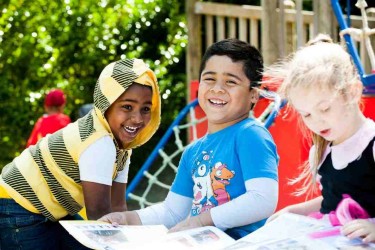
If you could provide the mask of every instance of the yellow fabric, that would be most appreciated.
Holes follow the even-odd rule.
[[[35,213],[39,213],[38,211],[28,200],[23,197],[7,184],[0,178],[0,198],[11,198],[14,200],[23,207],[29,211]],[[5,193],[4,197],[2,196],[3,194],[3,190]]]
[[[84,207],[83,207],[78,214],[85,220],[89,220],[88,219],[86,212],[86,208]]]
[[[5,188],[4,189],[1,182],[1,178],[0,180],[0,198],[11,198],[7,192]]]
[[[42,150],[43,159],[44,159],[46,167],[59,182],[60,185],[82,206],[84,206],[84,200],[82,186],[79,184],[74,182],[74,180],[65,174],[63,170],[59,168],[49,153],[48,145],[46,140],[43,140],[40,146]],[[39,198],[45,206],[49,206],[49,210],[53,211],[52,214],[55,214],[55,217],[65,216],[66,211],[55,199],[53,195],[48,187],[46,182],[44,181],[44,186],[38,185],[40,187],[39,190],[35,190]],[[65,145],[78,144],[76,143],[67,143],[66,141]],[[44,180],[42,176],[40,178]],[[52,203],[51,201],[56,201]]]
[[[65,145],[66,144],[73,141],[74,141],[78,138],[80,138],[79,128],[78,128],[77,124],[69,124],[69,125],[65,127],[62,131]],[[71,156],[75,162],[78,162],[80,153],[82,152],[83,147],[81,143],[71,143],[67,148],[68,151]]]
[[[113,92],[118,93],[122,93],[125,91],[124,87],[123,87],[116,82],[116,80],[111,77],[110,77],[103,79],[100,83],[100,88],[102,92],[107,98],[110,103],[111,103],[115,102],[118,97],[114,95],[110,94]]]
[[[46,184],[43,177],[39,170],[38,166],[33,160],[29,152],[30,151],[25,150],[19,157],[15,158],[14,162],[18,167],[19,165],[18,169],[23,176],[27,176],[27,180],[29,185],[33,188],[33,191],[40,195],[45,196],[45,192],[39,188]],[[14,193],[12,196],[15,201],[22,206],[28,210],[35,213],[39,213],[37,209],[26,199],[17,193]],[[12,188],[12,193],[17,191]],[[23,164],[27,162],[31,164]],[[48,193],[50,198],[49,191]]]

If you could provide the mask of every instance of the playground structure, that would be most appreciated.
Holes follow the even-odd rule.
[[[264,1],[266,6],[243,6],[192,1],[186,0],[189,34],[189,42],[187,52],[187,77],[189,84],[189,104],[183,109],[167,131],[127,188],[127,201],[136,201],[139,207],[144,207],[163,200],[168,191],[176,173],[179,159],[187,143],[204,135],[206,131],[205,116],[202,110],[197,105],[196,95],[198,86],[198,70],[202,53],[212,43],[227,37],[235,37],[249,42],[262,51],[266,64],[271,64],[277,59],[297,49],[318,33],[329,33],[337,42],[341,37],[353,59],[365,88],[363,99],[365,115],[375,120],[375,72],[374,53],[371,45],[375,40],[367,36],[375,32],[375,18],[366,16],[364,1],[358,1],[362,7],[361,11],[363,16],[355,16],[345,17],[337,0],[327,1],[314,0],[314,7],[320,3],[319,13],[301,11],[301,6],[297,5],[296,9],[276,8],[277,1]],[[307,158],[309,145],[302,137],[297,126],[296,118],[291,116],[287,117],[277,116],[277,111],[281,104],[280,100],[273,102],[264,99],[259,101],[252,115],[259,118],[271,132],[277,145],[280,157],[279,172],[279,201],[277,210],[294,203],[304,201],[307,197],[303,196],[297,197],[292,194],[299,186],[289,186],[288,181],[298,175],[298,168]],[[322,28],[320,19],[325,19],[328,24]],[[281,20],[283,28],[273,24]],[[327,22],[332,19],[335,14],[337,21]],[[275,18],[273,23],[265,17]],[[188,138],[184,140],[184,135],[188,134]]]
[[[188,33],[187,56],[187,82],[198,79],[200,59],[206,48],[212,43],[228,37],[235,37],[248,42],[259,49],[262,53],[266,65],[270,65],[278,59],[287,55],[306,43],[306,42],[319,33],[330,34],[335,42],[339,40],[339,24],[335,17],[330,1],[324,0],[313,0],[313,11],[308,11],[302,10],[302,0],[289,1],[285,0],[261,0],[263,6],[238,5],[208,2],[202,2],[195,0],[185,0],[187,17]],[[367,72],[371,70],[368,58],[366,54],[366,50],[362,49],[366,44],[362,41],[354,41],[354,45],[359,52],[363,67]],[[362,29],[363,23],[361,16],[350,15],[350,27],[358,29]],[[375,28],[375,12],[374,8],[369,8],[365,10],[368,12],[368,24],[369,28]],[[343,19],[348,23],[347,17],[343,15]],[[375,43],[375,36],[372,36],[372,43]]]

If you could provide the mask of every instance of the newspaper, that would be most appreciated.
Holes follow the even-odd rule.
[[[115,226],[104,222],[96,221],[85,221],[63,220],[59,222],[70,234],[82,244],[91,249],[106,250],[141,249],[152,249],[156,248],[171,249],[194,249],[203,247],[207,249],[221,249],[232,244],[236,241],[216,227],[209,226],[182,231],[174,233],[169,233],[166,227],[162,225],[138,226],[125,225]]]
[[[234,249],[265,250],[281,250],[286,249],[311,250],[356,249],[375,249],[375,244],[364,244],[360,238],[350,240],[338,232],[340,232],[338,227],[332,227],[328,221],[324,220],[319,220],[305,216],[289,213],[285,213],[256,231],[240,239],[233,244],[225,248],[230,250]],[[312,235],[326,231],[337,232],[328,237],[313,238]]]
[[[324,220],[318,220],[305,216],[288,213],[286,213],[252,233],[236,241],[216,227],[210,226],[192,229],[174,233],[169,233],[166,227],[162,225],[148,226],[116,226],[106,223],[98,221],[60,221],[64,228],[81,243],[89,248],[101,250],[140,249],[218,249],[232,250],[237,249],[262,250],[281,250],[285,249],[302,250],[327,250],[340,249],[344,250],[355,249],[375,249],[375,244],[364,244],[360,238],[350,240],[346,237],[341,235],[338,227],[332,227],[328,221]],[[328,237],[312,237],[312,235],[317,235],[328,230],[335,233]]]
[[[130,246],[139,242],[146,242],[159,240],[160,237],[164,237],[167,233],[167,229],[164,225],[146,226],[115,226],[108,223],[97,221],[71,220],[63,220],[59,222],[74,238],[87,247],[93,249],[103,250],[126,249]]]

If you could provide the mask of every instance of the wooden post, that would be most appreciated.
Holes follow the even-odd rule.
[[[313,7],[318,9],[314,9],[314,24],[317,24],[317,27],[314,27],[314,34],[322,33],[330,35],[336,42],[337,38],[337,32],[335,28],[337,26],[337,22],[334,16],[330,1],[324,0],[313,0],[313,1],[318,3],[313,3]]]
[[[285,46],[286,42],[286,29],[285,25],[286,25],[285,19],[285,15],[284,0],[280,0],[278,1],[279,9],[279,13],[278,17],[279,19],[278,23],[279,27],[279,41],[280,57],[284,57],[286,54],[286,50]]]
[[[189,94],[190,84],[192,80],[198,79],[199,75],[199,68],[202,55],[202,51],[201,50],[202,46],[201,29],[201,15],[195,14],[195,4],[198,0],[185,0],[185,9],[187,17],[188,39],[186,54],[186,65],[187,95],[186,95],[189,99]]]
[[[318,20],[319,15],[317,15],[318,10],[319,8],[319,4],[317,0],[313,0],[313,11],[315,14],[313,18],[313,33],[312,31],[313,36],[309,38],[312,38],[318,35],[318,30],[319,22],[319,18]]]
[[[264,60],[265,65],[269,65],[275,62],[279,57],[282,52],[280,50],[278,24],[277,26],[278,21],[277,4],[278,1],[272,0],[261,0],[262,11],[261,24],[262,28],[261,37],[261,49]]]
[[[284,34],[285,38],[284,42],[285,50],[285,55],[289,55],[290,53],[294,52],[297,46],[296,43],[296,22],[297,21],[293,20],[286,22],[284,19],[284,22],[285,30],[280,30],[280,34],[282,32],[286,33]],[[285,13],[286,11],[295,10],[296,8],[294,1],[288,0],[283,0],[284,12],[284,18],[285,20]],[[280,7],[280,11],[281,13],[281,9]]]
[[[304,45],[304,40],[303,23],[302,4],[302,0],[296,0],[296,24],[297,42],[297,49]]]

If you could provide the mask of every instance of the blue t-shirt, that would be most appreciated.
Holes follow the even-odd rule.
[[[191,211],[191,215],[194,216],[227,202],[245,193],[246,192],[245,181],[254,178],[270,178],[277,181],[278,175],[277,176],[278,157],[275,144],[268,130],[251,117],[212,134],[209,134],[194,142],[187,147],[182,156],[176,177],[170,191],[193,199]],[[250,225],[245,226],[249,234],[263,224],[257,223],[258,226]]]

